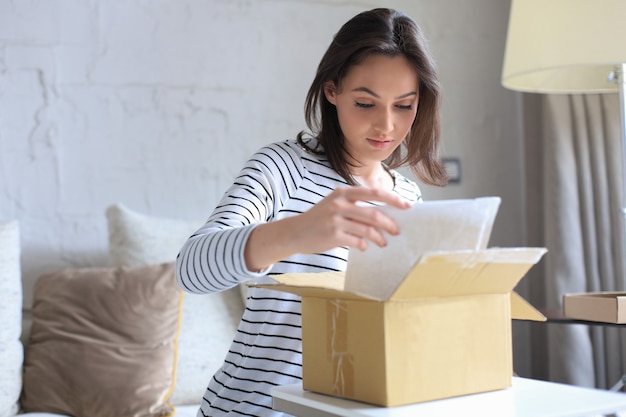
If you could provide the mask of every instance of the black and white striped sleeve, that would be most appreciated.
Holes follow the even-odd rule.
[[[297,189],[302,180],[302,164],[298,155],[284,143],[277,143],[262,148],[250,158],[209,218],[205,225],[192,235],[183,246],[176,260],[176,278],[179,285],[183,290],[193,293],[207,293],[225,290],[255,277],[262,276],[264,271],[258,272],[249,271],[245,265],[244,254],[245,245],[251,232],[258,224],[272,220],[275,214]]]

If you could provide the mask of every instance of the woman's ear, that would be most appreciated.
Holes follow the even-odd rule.
[[[331,81],[327,81],[324,85],[324,93],[326,98],[331,104],[336,105],[336,101],[337,89],[334,82]]]

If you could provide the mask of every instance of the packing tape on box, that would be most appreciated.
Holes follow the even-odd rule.
[[[353,358],[348,349],[348,315],[347,304],[345,300],[333,299],[326,302],[327,315],[327,339],[331,342],[327,344],[328,348],[328,354],[333,366],[333,393],[340,396],[352,396],[354,387],[354,375]]]

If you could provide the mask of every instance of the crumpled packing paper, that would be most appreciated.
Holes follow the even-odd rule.
[[[380,208],[395,219],[400,229],[399,236],[387,236],[387,246],[382,248],[370,243],[365,251],[350,249],[346,273],[344,290],[357,294],[373,297],[382,300],[388,300],[405,277],[426,252],[469,250],[481,250],[486,249],[496,215],[501,201],[500,197],[483,197],[472,199],[460,199],[431,201],[417,204],[406,210],[385,206]]]

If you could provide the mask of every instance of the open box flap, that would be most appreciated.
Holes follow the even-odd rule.
[[[392,300],[407,300],[428,297],[440,297],[479,294],[503,294],[511,292],[524,275],[547,251],[543,248],[498,248],[479,251],[466,251],[433,253],[425,254],[392,295]],[[250,286],[292,293],[300,296],[365,300],[386,301],[375,295],[349,292],[344,291],[345,277],[344,272],[326,272],[324,273],[290,273],[271,276],[274,283],[251,283]],[[385,279],[374,274],[370,278]],[[528,310],[520,307],[521,311]]]
[[[424,255],[397,288],[391,298],[396,300],[429,297],[453,296],[477,294],[494,294],[511,292],[517,284],[534,264],[538,262],[545,252],[546,248],[495,248],[479,251],[460,251],[454,252],[428,253]]]
[[[546,321],[547,319],[544,315],[537,310],[518,294],[513,291],[510,293],[511,297],[510,299],[511,305],[511,318],[521,320]]]

